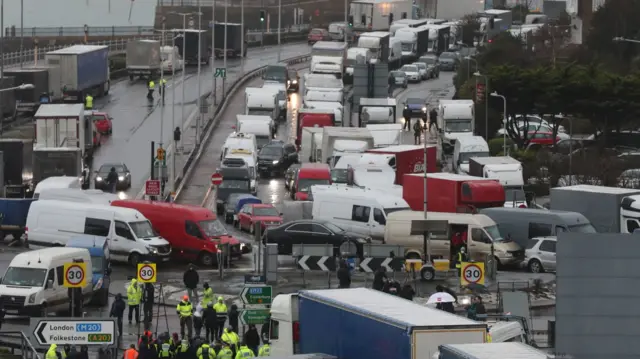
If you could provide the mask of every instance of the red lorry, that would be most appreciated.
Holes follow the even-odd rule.
[[[387,147],[372,149],[366,151],[367,153],[380,154],[388,154],[395,155],[395,165],[390,164],[396,171],[396,177],[395,184],[399,185],[403,185],[403,179],[405,174],[418,173],[424,173],[424,146],[416,145],[395,145]],[[437,149],[435,145],[427,145],[427,172],[432,173],[437,171],[436,155]]]
[[[474,212],[478,209],[494,207],[504,207],[505,195],[503,186],[497,180],[441,172],[427,174],[427,210],[435,212],[462,213]],[[422,211],[424,199],[424,174],[405,174],[403,182],[403,197],[412,210]]]
[[[308,109],[299,109],[298,111],[296,129],[296,138],[295,143],[299,150],[300,146],[302,131],[302,127],[320,127],[335,126],[335,115],[333,110],[321,109]]]

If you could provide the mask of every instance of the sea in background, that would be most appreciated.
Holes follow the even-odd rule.
[[[154,26],[155,8],[158,0],[22,0],[24,7],[24,29],[34,27],[80,27],[86,24],[93,27],[114,26]],[[4,27],[16,26],[20,28],[21,0],[4,0]]]

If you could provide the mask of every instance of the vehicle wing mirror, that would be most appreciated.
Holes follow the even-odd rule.
[[[48,280],[46,284],[46,288],[44,289],[49,289],[53,288],[53,280]]]

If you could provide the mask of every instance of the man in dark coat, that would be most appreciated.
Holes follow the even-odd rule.
[[[207,308],[204,309],[203,314],[203,319],[205,330],[205,342],[214,342],[216,338],[215,337],[216,328],[217,324],[217,315],[213,307],[213,303],[208,303]]]
[[[77,357],[77,359],[89,359],[88,348],[85,344],[80,347],[80,351]]]
[[[184,284],[187,289],[187,294],[191,303],[197,304],[199,301],[197,289],[199,282],[199,276],[193,265],[189,265],[188,270],[184,272],[183,280]]]
[[[384,287],[385,283],[388,279],[384,268],[380,267],[375,273],[373,282],[372,287],[375,291],[376,290],[382,291]]]
[[[256,325],[249,325],[249,329],[245,333],[243,339],[244,343],[255,353],[259,352],[258,351],[258,347],[260,346],[260,336],[255,326]]]
[[[339,265],[340,267],[337,272],[337,276],[339,283],[339,288],[350,288],[351,282],[351,275],[350,270],[346,261],[345,260],[341,260]]]
[[[232,304],[228,313],[228,317],[229,325],[232,329],[234,332],[238,333],[238,328],[239,312],[238,308],[236,304]]]
[[[447,303],[437,303],[436,308],[450,313],[454,313],[455,312],[453,303],[449,302],[445,302]],[[449,294],[454,298],[456,303],[457,303],[458,299],[456,293],[454,292],[450,289],[444,286],[440,285],[439,284],[436,288],[437,293],[438,292],[444,292]]]
[[[415,295],[415,291],[411,285],[407,283],[407,284],[404,285],[400,291],[399,296],[405,299],[412,301]]]
[[[110,313],[110,317],[113,317],[117,319],[118,332],[118,336],[122,338],[123,330],[123,318],[126,305],[125,301],[123,299],[121,294],[117,293],[111,307]]]
[[[143,316],[145,325],[150,327],[153,320],[153,312],[155,289],[153,283],[145,283],[143,294]]]

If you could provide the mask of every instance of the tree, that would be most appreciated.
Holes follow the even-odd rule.
[[[475,15],[466,15],[462,20],[458,28],[461,33],[461,42],[465,45],[471,47],[475,47],[474,43],[480,35],[480,23]]]
[[[482,48],[478,57],[477,57],[479,67],[485,69],[492,66],[498,66],[507,64],[511,64],[523,67],[530,66],[532,63],[531,53],[525,49],[519,37],[513,37],[510,33],[506,32],[500,34],[494,38],[491,44]]]

